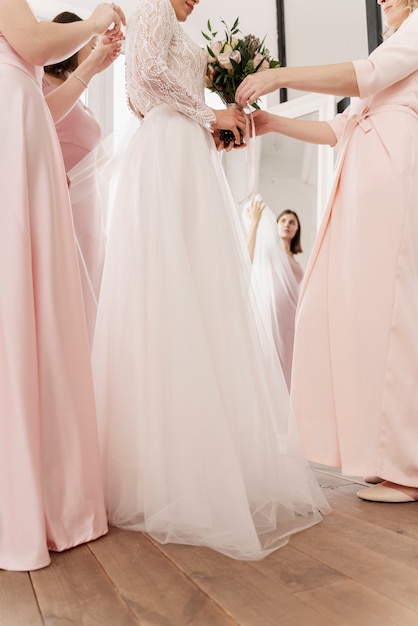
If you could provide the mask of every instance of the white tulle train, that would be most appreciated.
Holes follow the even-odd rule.
[[[149,113],[128,146],[116,195],[102,285],[93,350],[93,364],[108,513],[112,525],[149,532],[158,541],[208,546],[235,558],[258,559],[287,542],[291,534],[318,522],[329,508],[301,452],[286,386],[272,340],[262,326],[251,291],[250,266],[241,225],[211,135],[191,119],[162,104]]]

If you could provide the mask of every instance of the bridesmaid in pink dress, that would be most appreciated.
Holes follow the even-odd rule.
[[[357,492],[363,500],[387,502],[414,502],[418,500],[418,119],[418,0],[379,0],[391,35],[366,59],[325,66],[274,69],[247,77],[238,90],[238,103],[243,104],[273,90],[284,87],[353,97],[344,113],[329,121],[292,120],[262,112],[255,115],[258,135],[272,131],[314,143],[335,145],[339,148],[334,185],[306,272],[297,312],[294,363],[292,375],[292,401],[308,457],[313,461],[341,468],[345,475],[382,478],[382,483]]]
[[[83,174],[88,167],[90,175],[83,175],[82,183],[70,184],[70,195],[79,261],[84,303],[90,347],[92,345],[105,252],[105,228],[104,213],[97,179],[95,175],[98,149],[102,138],[102,129],[92,112],[82,101],[79,96],[83,92],[94,75],[108,68],[118,55],[122,44],[117,40],[98,39],[94,37],[77,52],[67,59],[44,67],[45,72],[42,83],[44,95],[53,116],[64,159],[65,168],[71,182],[73,168],[83,163]],[[69,23],[81,21],[79,16],[71,12],[62,12],[52,20],[58,23]],[[77,79],[65,84],[72,75]]]
[[[0,213],[0,507],[0,569],[31,570],[46,566],[50,561],[49,550],[60,551],[103,535],[107,528],[101,481],[88,342],[65,171],[56,132],[41,90],[42,65],[51,60],[67,56],[94,35],[104,32],[113,23],[118,31],[124,14],[103,3],[83,23],[71,25],[38,23],[24,0],[2,0],[0,7],[0,72],[2,120],[0,135],[0,187],[2,191],[2,209]]]
[[[247,245],[252,263],[253,277],[257,285],[262,307],[268,326],[271,330],[276,348],[282,367],[287,386],[290,390],[295,328],[295,318],[300,286],[304,271],[294,255],[302,252],[300,223],[297,214],[289,209],[281,212],[276,219],[259,195],[252,198],[244,216],[244,221],[249,220],[247,240]]]

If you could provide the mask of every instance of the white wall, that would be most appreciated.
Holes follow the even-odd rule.
[[[366,13],[366,0],[307,0],[284,0],[286,36],[287,65],[312,65],[334,63],[352,60],[365,57],[368,53]]]
[[[287,58],[288,65],[300,65],[336,62],[358,58],[367,55],[366,0],[283,0],[285,12]],[[213,26],[217,25],[220,17],[230,25],[238,15],[240,18],[241,29],[244,34],[251,33],[260,37],[267,35],[266,43],[273,54],[277,54],[276,0],[260,0],[256,3],[246,2],[242,0],[201,0],[192,15],[185,24],[185,28],[197,42],[205,43],[200,31],[205,28],[209,17]],[[59,12],[65,10],[76,10],[83,18],[87,16],[93,7],[97,4],[97,0],[28,0],[31,6],[40,16],[50,18]],[[138,0],[120,0],[119,4],[129,15]]]
[[[202,0],[185,24],[185,28],[196,42],[206,43],[201,34],[202,30],[206,31],[207,20],[210,19],[213,29],[219,29],[221,36],[222,30],[221,18],[231,27],[236,18],[239,17],[240,23],[240,29],[243,35],[252,34],[262,39],[266,35],[266,46],[276,58],[277,54],[276,0],[260,0],[259,3],[245,2],[241,0]]]

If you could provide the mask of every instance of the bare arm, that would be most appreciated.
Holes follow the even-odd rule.
[[[55,124],[62,120],[72,109],[84,91],[85,87],[83,80],[87,85],[94,76],[109,67],[119,54],[121,46],[120,40],[106,37],[100,42],[86,59],[80,64],[75,72],[64,82],[50,93],[46,95],[46,101],[51,112]]]
[[[337,141],[334,131],[328,123],[324,121],[293,119],[269,113],[265,111],[260,110],[253,113],[256,131],[257,136],[272,132],[279,133],[286,136],[303,141],[315,144],[334,146]]]
[[[250,222],[247,238],[247,247],[249,254],[251,262],[253,262],[258,229],[262,213],[265,207],[265,203],[262,201],[261,197],[257,195],[256,197],[252,197],[248,209],[248,215]]]
[[[124,14],[118,7],[114,10],[111,4],[103,3],[97,6],[89,18],[85,20],[66,24],[62,24],[51,22],[38,22],[25,0],[0,0],[0,30],[10,44],[24,60],[35,65],[41,66],[57,62],[72,55],[94,36],[105,33],[112,26],[108,34],[116,34],[125,22]]]
[[[288,67],[269,69],[247,76],[237,90],[236,99],[237,103],[244,107],[248,103],[252,104],[261,96],[275,91],[283,87],[309,92],[355,97],[359,95],[359,90],[353,62],[308,67]]]

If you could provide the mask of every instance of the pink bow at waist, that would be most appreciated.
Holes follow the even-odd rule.
[[[348,118],[347,124],[344,133],[344,135],[353,130],[355,126],[359,126],[365,133],[369,132],[373,127],[370,118],[380,113],[389,112],[401,112],[409,114],[417,118],[418,120],[418,112],[406,105],[398,104],[388,104],[375,107],[371,107],[365,106],[360,113],[357,113]]]

